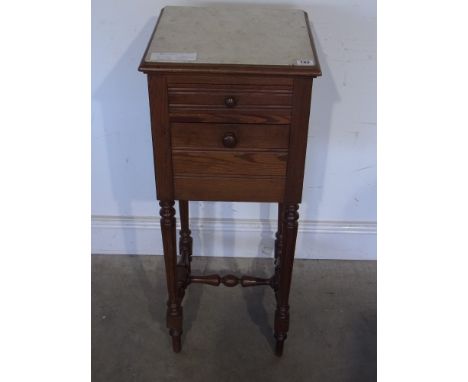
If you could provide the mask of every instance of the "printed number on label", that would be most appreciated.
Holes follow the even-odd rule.
[[[314,65],[314,61],[310,59],[299,59],[301,60],[297,60],[297,65]]]

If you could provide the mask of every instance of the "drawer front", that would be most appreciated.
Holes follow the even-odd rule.
[[[225,149],[227,143],[232,150],[255,149],[287,149],[289,137],[289,125],[263,125],[251,124],[247,125],[219,124],[187,123],[173,123],[171,126],[171,137],[172,147],[178,149],[186,148],[193,149]]]
[[[170,122],[227,123],[266,124],[289,124],[291,119],[292,91],[292,86],[289,82],[281,81],[275,78],[269,79],[264,79],[259,83],[248,83],[248,78],[228,77],[222,79],[217,77],[207,78],[198,78],[198,81],[206,80],[206,83],[199,83],[196,78],[191,79],[182,77],[178,83],[176,78],[168,81],[168,96]]]
[[[271,202],[279,202],[283,200],[285,184],[285,178],[280,177],[276,178],[244,178],[202,177],[191,177],[181,176],[174,178],[175,199],[184,200],[217,201],[230,201]]]
[[[291,109],[269,109],[265,108],[261,109],[224,109],[218,108],[212,109],[205,107],[196,108],[184,107],[170,108],[169,114],[171,122],[187,122],[210,123],[229,123],[252,124],[289,124],[291,119]]]
[[[229,151],[225,150],[217,151],[196,151],[180,150],[174,149],[172,152],[173,170],[175,176],[190,174],[205,176],[218,175],[226,177],[235,176],[286,176],[287,152],[281,151],[276,152],[246,151]]]
[[[262,201],[277,202],[282,201],[284,196],[289,143],[292,102],[292,80],[288,78],[243,77],[235,76],[174,76],[167,77],[168,92],[167,97],[169,116],[174,195],[176,199],[185,200]]]
[[[290,107],[292,102],[292,91],[289,87],[269,86],[235,85],[210,85],[186,84],[175,86],[168,89],[169,107],[199,106],[206,106],[223,108],[268,107]]]

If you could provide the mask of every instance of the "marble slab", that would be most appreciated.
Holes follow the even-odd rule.
[[[159,20],[156,31],[150,43],[145,59],[147,63],[156,62],[180,62],[214,64],[270,65],[289,66],[295,65],[308,66],[316,65],[306,22],[305,13],[299,10],[269,7],[249,6],[221,6],[199,7],[169,6],[164,8]]]

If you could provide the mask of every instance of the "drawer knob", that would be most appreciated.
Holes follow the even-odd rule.
[[[229,96],[224,99],[224,101],[225,105],[230,108],[235,107],[237,103],[237,102],[236,98],[232,96]]]
[[[223,137],[222,142],[224,147],[229,148],[234,148],[237,144],[237,139],[234,133],[230,132],[227,132]]]

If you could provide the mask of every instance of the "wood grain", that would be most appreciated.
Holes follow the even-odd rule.
[[[287,149],[289,137],[289,125],[239,124],[216,124],[194,123],[171,123],[171,135],[172,147],[176,149],[185,148],[194,148],[201,149],[205,148],[214,149],[225,149],[222,142],[223,137],[228,133],[234,133],[237,139],[237,145],[231,150],[237,150],[252,149],[256,150],[261,149]]]
[[[227,149],[224,151],[199,151],[173,150],[172,155],[175,176],[186,174],[221,175],[228,177],[234,175],[245,175],[286,176],[287,151],[267,152],[229,151]]]
[[[168,116],[167,86],[164,76],[158,75],[148,75],[148,86],[151,117],[151,125],[154,159],[154,163],[156,183],[157,196],[159,200],[173,200],[172,164],[170,134],[170,128]]]
[[[232,96],[236,101],[236,108],[251,107],[256,107],[261,106],[270,108],[291,106],[292,92],[282,92],[278,91],[274,92],[242,89],[227,89],[229,88],[213,89],[205,86],[203,89],[179,88],[169,88],[169,104],[170,108],[176,106],[217,106],[225,108],[225,99]]]
[[[222,201],[245,202],[278,202],[282,200],[284,195],[285,178],[281,177],[273,178],[252,178],[242,177],[238,178],[210,177],[191,177],[177,176],[174,178],[175,196],[177,199],[201,201]]]
[[[296,203],[300,203],[302,199],[303,182],[307,144],[312,83],[312,78],[295,78],[294,81],[293,107],[292,111],[290,137],[289,143],[290,151],[287,168],[287,180],[288,186],[285,195],[285,202]]]
[[[179,76],[184,79],[177,79],[177,76],[167,76],[167,78],[171,78],[173,82],[168,82],[168,88],[169,92],[189,91],[197,91],[204,92],[211,91],[215,92],[226,91],[249,92],[257,93],[257,92],[292,94],[293,82],[290,78],[287,82],[283,81],[279,78],[272,78],[268,81],[263,80],[259,81],[253,77],[225,76],[226,78],[219,77],[193,76],[187,78],[184,76]],[[204,82],[200,82],[200,78],[203,78]],[[244,80],[239,83],[235,81]]]
[[[210,108],[204,107],[196,108],[172,107],[170,110],[170,122],[190,122],[219,123],[274,124],[289,124],[291,117],[291,109],[269,109],[265,108],[261,109],[246,109],[236,108],[232,109]]]

